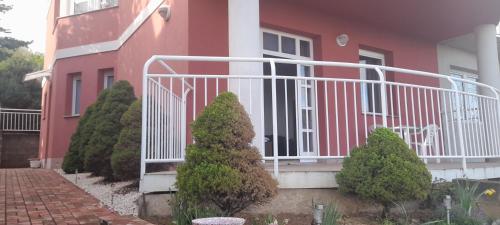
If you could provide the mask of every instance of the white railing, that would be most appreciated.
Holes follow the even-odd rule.
[[[178,162],[183,161],[186,144],[192,143],[188,124],[195,120],[197,115],[220,93],[230,91],[237,94],[252,120],[257,135],[253,144],[260,149],[264,159],[273,161],[275,176],[279,175],[279,160],[300,160],[337,159],[349,156],[352,149],[365,143],[369,133],[378,127],[387,127],[398,133],[423,161],[459,160],[465,172],[468,159],[500,158],[500,117],[499,92],[494,87],[475,82],[438,74],[383,66],[347,63],[263,58],[244,58],[177,56],[153,56],[144,66],[143,99],[143,130],[141,175],[145,173],[146,163]],[[265,74],[230,75],[222,72],[230,63],[247,64],[264,68]],[[203,63],[200,67],[212,68],[201,74],[178,74],[172,67],[180,62]],[[465,82],[478,86],[479,93],[459,91],[457,82]],[[148,73],[152,64],[158,64],[167,70],[163,73]],[[294,65],[298,74],[286,74],[280,69],[285,65]],[[360,80],[360,73],[373,73],[377,80]],[[321,76],[313,77],[311,71],[323,67]],[[329,73],[332,68],[343,68],[344,74]],[[213,63],[219,66],[208,67]]]
[[[0,108],[0,130],[8,132],[39,132],[40,128],[41,110],[25,109],[18,109],[4,108]]]

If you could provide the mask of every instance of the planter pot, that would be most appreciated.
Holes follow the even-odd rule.
[[[244,225],[245,221],[245,220],[241,218],[227,217],[215,217],[213,218],[206,218],[196,219],[192,221],[192,224],[195,225]]]
[[[41,161],[38,159],[29,159],[30,164],[30,168],[40,168],[41,166]]]

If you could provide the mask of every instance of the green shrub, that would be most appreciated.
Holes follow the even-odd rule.
[[[185,163],[177,168],[177,183],[179,197],[184,199],[192,205],[209,204],[217,206],[225,215],[231,215],[244,209],[252,204],[262,204],[270,201],[277,191],[277,183],[264,168],[261,161],[261,156],[257,149],[250,144],[255,134],[249,117],[235,95],[231,93],[223,93],[216,98],[212,104],[208,106],[192,125],[192,131],[195,143],[187,147]]]
[[[123,127],[120,133],[117,144],[114,146],[111,158],[111,164],[114,178],[118,180],[126,180],[138,178],[140,173],[141,135],[141,121],[142,119],[141,100],[136,100],[123,115],[121,119],[121,124]]]
[[[95,120],[96,120],[96,127],[85,150],[84,169],[97,176],[103,176],[108,179],[112,179],[112,172],[110,158],[112,153],[113,147],[116,143],[122,127],[120,120],[124,112],[126,112],[130,105],[135,99],[133,88],[127,81],[117,81],[111,88],[101,109],[97,113]]]
[[[340,191],[347,193],[352,193],[358,195],[363,198],[372,200],[381,204],[384,206],[383,217],[386,217],[389,209],[393,203],[414,200],[422,200],[426,198],[430,190],[432,178],[425,165],[400,137],[389,129],[383,128],[376,130],[370,135],[366,144],[353,150],[352,155],[344,160],[342,169],[336,176]]]
[[[72,135],[68,152],[66,153],[63,161],[62,168],[65,173],[75,173],[77,169],[80,172],[84,171],[84,150],[89,141],[92,134],[96,126],[95,119],[97,113],[101,108],[105,100],[109,90],[103,90],[94,104],[90,105],[86,110],[85,113],[80,120],[77,127],[76,132]]]

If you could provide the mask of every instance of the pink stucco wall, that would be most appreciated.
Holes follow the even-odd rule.
[[[114,68],[116,79],[127,80],[133,84],[136,95],[140,95],[142,87],[142,71],[145,61],[154,54],[228,56],[228,26],[227,1],[169,0],[172,7],[172,17],[167,23],[155,12],[118,51],[70,58],[58,60],[55,64],[52,79],[43,90],[45,96],[43,110],[48,115],[42,123],[42,129],[40,155],[42,159],[48,158],[61,159],[67,150],[70,138],[78,122],[78,117],[68,117],[68,74],[81,73],[83,82],[82,111],[95,100],[99,90],[99,76],[97,72],[101,69]],[[405,34],[396,30],[387,30],[382,27],[373,26],[353,18],[339,17],[326,11],[316,9],[304,4],[285,4],[278,0],[261,0],[261,26],[312,38],[314,42],[314,60],[358,62],[360,48],[378,51],[386,55],[388,65],[437,73],[437,64],[436,41],[430,41]],[[98,42],[114,40],[122,33],[147,4],[149,0],[121,1],[119,7],[67,18],[55,19],[57,0],[49,12],[47,37],[46,68],[50,67],[55,50],[63,48]],[[175,63],[171,65],[179,72],[224,74],[228,73],[228,64],[200,63]],[[330,77],[359,78],[359,71],[351,69],[333,68],[316,68],[315,76]],[[397,74],[388,74],[393,80],[438,86],[437,80],[421,78],[417,79]],[[348,34],[351,42],[345,47],[338,47],[334,38],[343,33]],[[197,97],[197,109],[201,108],[204,96]],[[326,136],[321,136],[320,141],[323,150]],[[332,125],[323,123],[319,128],[323,130]],[[192,120],[192,113],[188,111],[188,121]],[[210,93],[209,99],[213,98],[214,93]],[[324,110],[324,105],[320,105],[320,110]],[[341,117],[343,112],[338,112]]]

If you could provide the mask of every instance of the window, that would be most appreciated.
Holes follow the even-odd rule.
[[[74,77],[73,75],[72,86],[72,95],[71,108],[71,112],[72,116],[76,116],[80,115],[81,95],[81,77],[76,75]]]
[[[380,114],[382,113],[381,94],[381,88],[380,84],[374,83],[365,82],[361,84],[362,108],[364,113],[371,113]],[[381,65],[385,65],[385,57],[383,54],[375,52],[364,50],[360,50],[359,54],[359,58],[360,64]],[[361,80],[373,81],[377,81],[380,79],[378,74],[375,70],[371,69],[360,69],[360,76]]]
[[[312,52],[311,45],[312,40],[307,38],[291,34],[276,31],[265,29],[264,28],[262,34],[263,50],[265,55],[272,55],[277,57],[286,58],[294,58],[307,60],[311,60],[312,56]]]
[[[105,89],[109,88],[113,85],[114,81],[114,72],[113,70],[109,70],[105,72],[104,71],[103,80],[103,88]]]
[[[118,0],[61,0],[60,3],[60,16],[67,16],[71,15],[80,14],[92,11],[118,6]]]
[[[479,101],[477,96],[473,95],[463,94],[465,95],[460,95],[460,99],[458,101],[458,105],[455,98],[453,98],[453,110],[455,114],[455,118],[457,118],[457,113],[463,112],[461,115],[464,120],[470,120],[479,119]],[[452,77],[464,79],[464,80],[476,82],[478,80],[478,76],[476,74],[469,72],[457,70],[452,70],[451,75]],[[458,90],[467,93],[478,94],[478,88],[476,84],[465,82],[460,81],[456,81]]]

